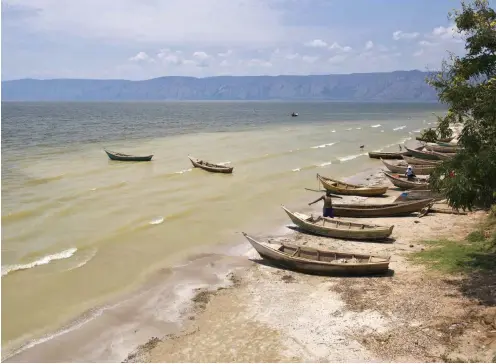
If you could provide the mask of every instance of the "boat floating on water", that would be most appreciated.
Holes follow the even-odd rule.
[[[230,167],[218,164],[215,164],[211,163],[189,156],[188,157],[195,168],[196,167],[197,167],[213,173],[223,173],[228,174],[233,172],[234,167]]]
[[[134,162],[141,161],[149,161],[152,159],[153,155],[143,156],[138,156],[130,155],[122,153],[114,152],[104,149],[109,158],[109,159],[117,161],[136,161]]]

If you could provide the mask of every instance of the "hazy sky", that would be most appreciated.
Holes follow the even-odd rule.
[[[436,69],[449,50],[458,53],[463,52],[463,43],[454,31],[453,25],[447,15],[449,11],[460,6],[459,1],[449,0],[83,0],[4,0],[2,6],[2,79],[33,78],[109,78],[144,79],[162,76],[179,75],[192,76],[241,75],[316,74],[364,72],[421,69]]]

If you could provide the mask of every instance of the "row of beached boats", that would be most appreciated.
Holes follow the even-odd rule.
[[[426,214],[429,210],[440,212],[452,212],[432,207],[435,201],[441,199],[440,195],[428,189],[428,176],[441,160],[435,153],[444,153],[448,150],[438,151],[433,148],[422,151],[422,147],[414,150],[407,148],[407,152],[412,156],[401,156],[406,161],[395,164],[382,161],[392,173],[384,172],[390,181],[401,190],[407,190],[395,202],[386,204],[333,204],[333,212],[336,217],[370,218],[377,217],[406,216],[415,213]],[[275,242],[260,242],[243,232],[246,238],[262,258],[288,269],[314,274],[348,274],[365,275],[383,273],[389,270],[390,257],[322,250],[291,244]],[[298,212],[294,212],[282,206],[292,223],[302,232],[331,238],[367,241],[391,241],[390,237],[393,233],[394,225],[389,226],[334,219],[320,216],[316,217]],[[352,184],[317,174],[317,179],[326,190],[334,194],[373,197],[383,196],[388,190],[388,186],[368,186]],[[407,164],[414,165],[418,174],[422,173],[426,177],[419,177],[409,180],[404,175]],[[431,159],[423,159],[424,155],[429,155]],[[452,144],[445,147],[452,148]]]

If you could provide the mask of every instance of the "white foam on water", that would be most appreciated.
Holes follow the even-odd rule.
[[[413,133],[419,133],[422,131],[420,130],[417,130],[413,131]]]
[[[337,143],[333,142],[331,143],[329,143],[316,146],[311,147],[311,149],[325,148],[325,147],[334,145],[335,144]]]
[[[407,127],[405,126],[399,126],[401,127],[397,127],[392,130],[394,131],[401,130]]]
[[[354,129],[358,130],[361,130],[363,128],[360,127],[358,127]]]
[[[158,216],[156,217],[149,222],[150,225],[156,225],[160,224],[164,221],[164,217],[162,216]]]
[[[219,165],[224,165],[229,164],[232,162],[230,161],[225,161],[227,162],[216,163]]]
[[[334,133],[337,131],[335,130],[330,131],[333,133]]]
[[[296,172],[301,171],[301,168],[296,168],[291,170],[293,171],[291,172]]]
[[[85,265],[96,256],[97,251],[96,247],[84,260],[73,267],[70,268],[65,271],[69,271],[74,270],[80,268]]]
[[[381,130],[381,132],[386,132],[383,130]]]
[[[173,173],[177,174],[181,174],[192,171],[192,168],[183,170],[179,171]]]
[[[323,167],[329,165],[330,165],[333,163],[329,161],[330,162],[325,162],[318,165],[319,167]]]
[[[368,153],[362,153],[360,154],[347,156],[339,158],[338,158],[340,162],[343,162],[355,159],[362,156],[366,155]]]
[[[371,128],[376,128],[381,126],[381,124],[375,124],[377,125],[372,125]]]
[[[70,258],[77,250],[77,248],[72,248],[53,254],[48,255],[29,263],[12,265],[2,266],[2,270],[1,275],[3,276],[16,271],[29,269],[38,266],[47,264],[54,260],[58,260]]]
[[[353,129],[351,128],[348,128],[344,130],[348,131],[351,131]]]

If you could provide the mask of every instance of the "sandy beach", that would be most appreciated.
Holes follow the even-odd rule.
[[[436,214],[431,213],[421,218],[415,216],[392,218],[360,219],[378,224],[394,224],[393,243],[352,242],[308,235],[287,229],[278,235],[255,237],[263,242],[269,239],[289,242],[326,249],[388,255],[392,256],[391,275],[365,278],[323,277],[302,274],[274,267],[262,261],[256,252],[246,243],[246,260],[250,263],[241,269],[234,269],[227,274],[227,285],[197,289],[188,312],[184,312],[187,321],[177,332],[166,335],[157,334],[127,356],[126,362],[349,362],[403,361],[410,362],[462,360],[492,361],[496,351],[496,313],[462,292],[462,277],[447,277],[411,262],[407,254],[424,249],[423,240],[442,238],[464,238],[485,215],[482,211],[467,215]],[[347,197],[341,201],[359,201],[368,203],[393,201],[401,192],[391,189],[386,199]],[[362,179],[371,184],[389,184],[379,170]],[[309,211],[299,206],[287,206],[297,211]],[[493,300],[495,292],[486,292]],[[320,206],[311,211],[319,214]],[[315,196],[309,192],[309,202]]]

